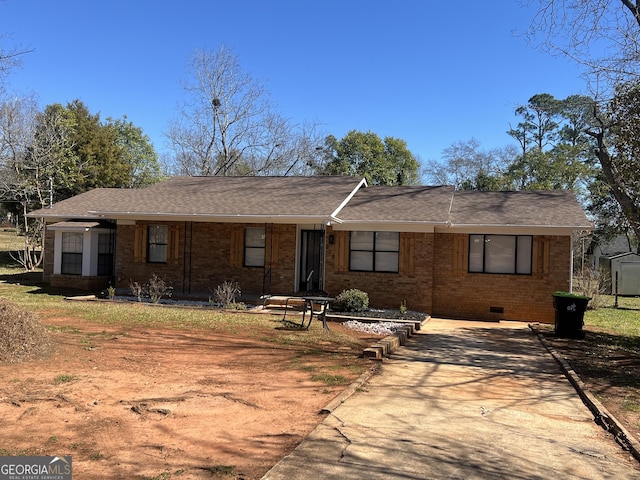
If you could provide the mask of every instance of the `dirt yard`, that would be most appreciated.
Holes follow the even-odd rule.
[[[562,357],[566,359],[588,388],[636,441],[640,443],[640,378],[638,374],[640,370],[640,356],[632,342],[625,344],[624,337],[619,338],[592,328],[586,328],[584,339],[571,339],[555,337],[551,326],[539,327],[548,342]]]
[[[209,331],[162,329],[120,330],[77,319],[48,317],[43,323],[52,331],[58,348],[48,359],[0,365],[0,416],[3,420],[0,455],[72,455],[74,479],[209,479],[214,478],[257,479],[289,452],[324,418],[319,412],[351,382],[372,366],[353,349],[331,345],[330,337],[318,352],[306,351],[301,347]],[[332,332],[345,327],[331,324]]]

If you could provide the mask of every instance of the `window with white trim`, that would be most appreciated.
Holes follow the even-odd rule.
[[[469,257],[468,272],[473,273],[492,273],[507,274],[530,275],[532,271],[532,251],[533,237],[518,235],[481,235],[474,234],[469,236]]]
[[[265,249],[266,245],[265,238],[265,228],[258,228],[250,227],[245,229],[244,250],[244,266],[253,267],[263,267],[265,263]]]
[[[167,263],[168,232],[168,225],[150,225],[148,228],[148,262],[153,263]]]
[[[350,245],[349,268],[352,271],[386,272],[397,273],[399,270],[399,232],[389,232],[355,231],[351,232]]]
[[[83,241],[83,234],[76,232],[62,232],[62,249],[61,270],[61,274],[78,275],[82,274]]]

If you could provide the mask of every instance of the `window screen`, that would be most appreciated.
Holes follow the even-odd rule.
[[[168,231],[168,226],[164,225],[152,225],[148,227],[148,261],[154,263],[166,263],[167,259]]]
[[[62,232],[62,251],[61,274],[80,275],[82,274],[82,262],[83,240],[83,234],[76,232]]]
[[[350,270],[357,271],[398,272],[399,258],[399,232],[351,232],[350,253]]]
[[[244,266],[250,266],[263,267],[265,260],[265,228],[246,228],[245,231],[244,256]]]
[[[469,272],[478,273],[522,274],[524,275],[531,274],[532,268],[532,236],[495,235],[469,235]]]

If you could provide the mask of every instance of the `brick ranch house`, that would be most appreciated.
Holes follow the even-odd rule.
[[[360,177],[315,176],[311,177],[176,177],[143,189],[95,189],[29,214],[46,221],[44,279],[53,286],[99,291],[110,283],[126,291],[131,281],[145,283],[154,273],[172,285],[176,296],[204,295],[227,280],[238,282],[243,294],[288,294],[322,289],[334,296],[346,289],[356,288],[368,292],[372,308],[397,308],[405,301],[407,308],[442,317],[553,322],[552,292],[572,289],[572,236],[593,227],[570,191],[457,192],[450,186],[370,186]]]

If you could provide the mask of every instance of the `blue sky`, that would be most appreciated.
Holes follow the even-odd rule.
[[[35,50],[24,57],[23,66],[9,77],[10,88],[17,93],[37,93],[42,106],[79,99],[102,118],[126,116],[149,136],[159,152],[165,150],[164,132],[184,94],[179,82],[187,78],[189,57],[196,48],[216,50],[222,43],[233,50],[244,70],[264,82],[282,114],[296,122],[317,121],[325,132],[340,138],[353,129],[401,138],[422,161],[441,158],[442,150],[455,142],[476,138],[486,150],[514,143],[505,132],[519,121],[512,111],[536,93],[549,93],[558,98],[585,92],[585,84],[576,65],[534,50],[521,35],[527,28],[534,12],[516,0],[493,0],[489,2],[448,2],[421,0],[295,0],[278,1],[260,0],[159,2],[143,0],[112,0],[105,2],[70,0],[5,0],[0,3],[0,21],[3,44]]]

